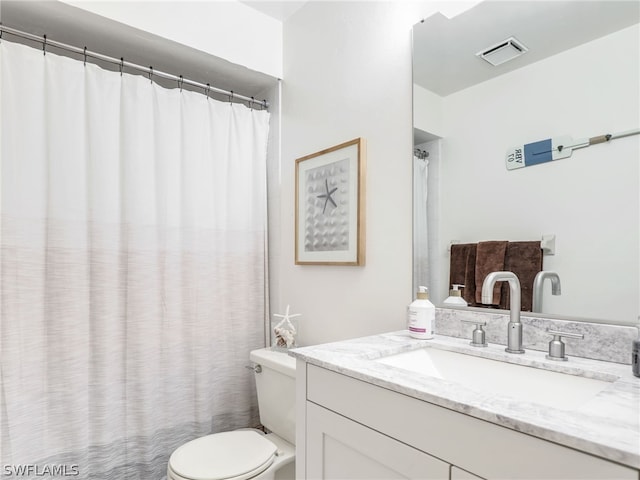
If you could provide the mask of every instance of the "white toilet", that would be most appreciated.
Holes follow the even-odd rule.
[[[167,472],[167,480],[281,480],[295,478],[295,381],[296,360],[285,352],[276,351],[268,349],[261,349],[250,352],[250,359],[256,366],[254,368],[261,424],[273,433],[265,434],[258,430],[247,429],[218,433],[195,439],[177,448],[170,457]]]

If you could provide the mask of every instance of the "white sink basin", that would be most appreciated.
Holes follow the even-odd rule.
[[[520,365],[433,348],[425,348],[380,358],[377,362],[424,375],[430,376],[457,383],[477,391],[511,397],[518,400],[566,409],[574,409],[584,404],[610,385],[610,382]]]

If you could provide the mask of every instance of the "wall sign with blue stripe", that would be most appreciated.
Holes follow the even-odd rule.
[[[640,134],[640,129],[636,129],[616,134],[607,134],[584,139],[574,140],[570,136],[566,136],[542,140],[509,148],[506,155],[505,161],[507,170],[512,170],[545,163],[561,159],[570,157],[573,151],[577,149],[587,147],[599,143],[605,143],[611,140],[628,136]]]

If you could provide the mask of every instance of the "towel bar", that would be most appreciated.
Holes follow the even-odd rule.
[[[556,238],[555,234],[546,234],[542,236],[541,243],[541,247],[544,255],[555,255],[556,249],[555,242]],[[450,254],[452,245],[462,243],[458,240],[452,240],[449,244],[447,250]]]

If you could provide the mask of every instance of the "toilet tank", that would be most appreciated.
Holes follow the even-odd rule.
[[[254,350],[250,354],[250,360],[261,367],[254,372],[259,407],[260,419],[262,425],[291,444],[295,444],[295,398],[296,360],[283,351],[267,349]]]

